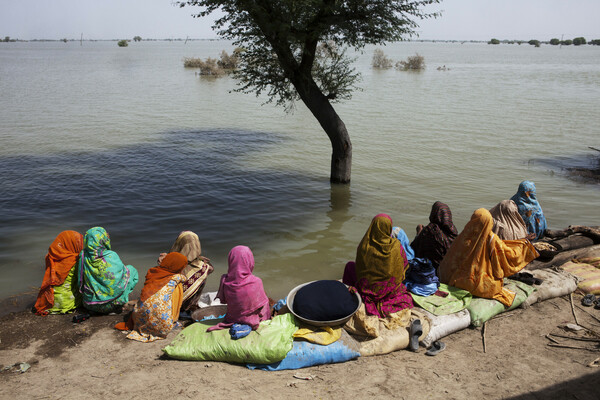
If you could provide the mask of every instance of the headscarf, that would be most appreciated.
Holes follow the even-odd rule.
[[[208,260],[201,256],[201,244],[197,234],[191,231],[182,231],[179,235],[169,251],[183,254],[187,259],[187,264],[181,273],[187,278],[183,285],[183,296],[182,300],[185,307],[188,303],[193,301],[192,297],[203,287],[209,274],[213,272],[213,268]]]
[[[536,198],[536,188],[534,183],[530,181],[524,181],[520,183],[517,193],[513,196],[511,198],[517,205],[519,212],[527,227],[528,233],[535,233],[537,239],[542,237],[545,229],[547,228],[547,223],[541,207]]]
[[[504,200],[489,210],[494,221],[493,232],[497,234],[500,239],[505,240],[513,240],[526,238],[528,234],[526,225],[519,213],[517,206],[513,200]]]
[[[401,243],[396,239],[391,237],[392,220],[387,214],[379,214],[373,218],[368,229],[360,243],[357,249],[356,258],[356,273],[358,282],[365,277],[369,283],[385,281],[392,277],[398,282],[403,282],[405,272],[408,266],[407,258]]]
[[[404,230],[399,227],[392,227],[392,237],[398,239],[402,245],[406,255],[407,261],[410,262],[415,256],[414,251],[410,245],[410,241],[407,235]]]
[[[73,267],[75,266],[77,259],[83,247],[83,235],[76,231],[68,230],[60,233],[52,243],[45,258],[46,268],[42,284],[35,304],[36,314],[41,315],[47,314],[47,310],[53,307],[54,303],[54,291],[53,286],[62,285]]]
[[[440,281],[451,286],[467,290],[476,296],[498,300],[506,306],[511,306],[516,294],[503,287],[503,278],[511,276],[519,271],[539,255],[531,243],[527,239],[502,241],[492,232],[493,224],[492,216],[488,210],[482,208],[475,211],[464,229],[452,244],[448,252],[439,266],[439,273]]]
[[[185,231],[181,232],[172,246],[169,252],[177,252],[187,257],[187,265],[182,273],[187,276],[187,273],[192,270],[201,266],[202,265],[201,250],[201,244],[197,234],[191,231]]]
[[[144,286],[141,292],[140,299],[142,302],[146,300],[162,288],[172,279],[173,275],[180,273],[186,266],[188,262],[186,256],[176,252],[171,252],[166,255],[158,266],[149,269],[146,275]]]
[[[425,258],[430,259],[435,267],[437,267],[450,247],[453,241],[457,237],[458,232],[452,221],[452,214],[447,204],[437,201],[432,206],[429,218],[430,223],[422,229],[422,231],[416,236],[411,245],[416,257]]]
[[[130,273],[117,254],[111,250],[110,238],[105,229],[101,227],[95,227],[88,230],[85,235],[83,249],[80,254],[79,267],[79,288],[84,304],[103,304],[108,303],[120,297],[126,291],[130,278]]]
[[[236,246],[230,252],[228,258],[228,273],[222,276],[219,289],[217,296],[222,302],[227,304],[227,312],[224,321],[208,329],[208,331],[229,327],[235,323],[250,325],[252,329],[256,329],[261,321],[269,319],[270,315],[269,301],[264,289],[263,284],[261,279],[252,274],[254,267],[254,258],[250,249],[245,246]]]

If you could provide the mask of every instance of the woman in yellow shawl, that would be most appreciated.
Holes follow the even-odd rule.
[[[467,290],[475,296],[497,300],[506,306],[511,306],[515,297],[515,293],[503,287],[503,278],[508,277],[518,272],[539,255],[533,246],[527,239],[511,240],[502,240],[492,232],[493,226],[493,218],[488,210],[482,208],[475,211],[464,229],[454,241],[439,267],[440,281],[449,285]]]
[[[384,317],[407,308],[413,308],[412,298],[403,283],[408,264],[406,254],[399,240],[391,237],[392,227],[391,218],[385,214],[379,214],[374,217],[357,250],[355,263],[348,263],[344,275],[344,283],[355,286],[360,294],[368,314]]]

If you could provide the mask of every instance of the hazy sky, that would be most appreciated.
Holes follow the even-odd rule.
[[[216,38],[211,28],[212,18],[195,19],[190,16],[196,9],[188,7],[182,9],[173,5],[171,0],[0,0],[0,37],[8,36],[21,39],[43,38],[48,39],[73,38],[78,39],[83,32],[84,39],[114,39],[131,38],[136,35],[146,38]],[[420,21],[420,39],[459,40],[488,40],[493,37],[500,39],[532,39],[547,40],[564,35],[565,39],[584,35],[587,40],[600,38],[600,0],[446,0],[430,10],[444,10],[439,19]]]

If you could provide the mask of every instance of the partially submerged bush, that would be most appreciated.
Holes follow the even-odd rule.
[[[225,70],[232,71],[236,70],[238,66],[239,58],[239,54],[242,50],[236,47],[230,56],[224,49],[220,55],[220,59],[217,63],[219,67]]]
[[[373,68],[382,69],[386,69],[391,68],[393,64],[392,60],[387,57],[381,49],[375,49],[372,60],[372,66]]]
[[[396,68],[400,70],[420,70],[425,69],[424,57],[416,53],[415,56],[409,56],[406,61],[400,61],[396,63]]]
[[[126,40],[119,40],[117,44],[118,44],[119,47],[127,47],[128,45],[128,41]]]
[[[204,60],[200,58],[184,58],[184,68],[199,68],[199,75],[220,76],[226,73],[235,71],[237,69],[239,61],[239,54],[242,50],[240,48],[236,48],[230,56],[225,50],[223,50],[219,60],[211,58],[210,57]]]

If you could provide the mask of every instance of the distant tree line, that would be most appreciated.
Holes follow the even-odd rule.
[[[536,47],[540,47],[542,43],[546,44],[555,45],[572,45],[576,46],[588,44],[591,45],[600,45],[600,39],[596,39],[588,41],[583,37],[577,37],[573,39],[561,40],[557,38],[553,38],[549,41],[545,42],[542,42],[536,39],[530,39],[527,43]],[[525,41],[515,40],[500,40],[496,38],[492,38],[487,44],[497,45],[502,43],[505,44],[512,44],[516,43],[520,45]]]

